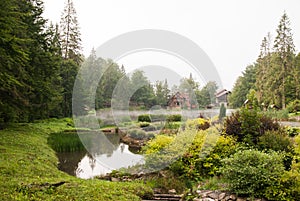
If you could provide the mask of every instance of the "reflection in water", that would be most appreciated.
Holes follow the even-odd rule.
[[[140,164],[144,163],[143,156],[141,155],[132,153],[129,149],[128,145],[123,143],[119,143],[119,139],[117,135],[109,135],[108,138],[102,138],[107,136],[101,135],[94,136],[96,135],[89,135],[89,137],[85,137],[84,142],[85,146],[88,142],[90,145],[86,147],[89,151],[61,153],[57,153],[60,161],[60,165],[59,166],[60,170],[67,172],[69,174],[82,178],[86,179],[91,178],[98,175],[103,175],[112,171],[119,168],[132,166],[139,163]]]

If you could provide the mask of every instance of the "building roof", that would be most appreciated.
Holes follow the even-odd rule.
[[[215,94],[217,98],[223,96],[223,95],[231,93],[231,92],[225,89],[223,89],[221,90]]]

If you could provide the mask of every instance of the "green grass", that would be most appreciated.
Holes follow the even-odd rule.
[[[69,152],[80,151],[85,150],[85,148],[76,132],[57,132],[59,133],[54,133],[49,136],[48,139],[48,143],[52,148],[54,150],[57,152]]]
[[[69,126],[69,120],[54,120],[39,121],[31,124],[14,124],[4,130],[0,130],[0,200],[4,201],[19,200],[81,200],[140,200],[142,196],[149,195],[152,193],[151,189],[140,183],[135,182],[127,183],[115,183],[98,180],[84,180],[70,176],[62,172],[57,169],[58,160],[54,151],[47,142],[47,140],[51,133],[57,133],[72,128]],[[57,183],[62,181],[67,182],[59,187],[52,187],[48,185]]]

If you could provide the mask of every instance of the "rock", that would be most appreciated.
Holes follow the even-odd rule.
[[[208,196],[210,198],[214,199],[218,199],[219,195],[217,192],[211,192],[213,193],[209,193]]]
[[[221,200],[225,198],[226,194],[227,193],[223,193],[219,194],[219,195],[218,199]]]
[[[210,198],[206,198],[202,199],[202,201],[216,201],[214,199]]]
[[[234,201],[236,201],[237,198],[236,195],[232,194],[231,196],[230,194],[230,199]]]
[[[171,194],[176,194],[176,190],[174,189],[172,189],[167,192]]]
[[[247,201],[247,199],[242,198],[238,197],[237,200],[238,201]]]
[[[224,200],[226,201],[230,200],[230,196],[229,195],[225,197]]]
[[[194,198],[193,201],[204,201],[200,198]]]
[[[111,180],[113,182],[119,182],[120,180],[121,179],[117,178],[112,177]]]
[[[208,194],[212,193],[214,191],[207,190],[203,190],[198,194],[203,198],[204,198],[208,196]]]

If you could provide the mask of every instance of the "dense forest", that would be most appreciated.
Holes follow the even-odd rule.
[[[72,3],[66,5],[60,25],[49,24],[42,16],[43,10],[43,2],[40,0],[1,0],[0,23],[0,53],[1,58],[0,65],[0,122],[11,122],[15,121],[24,122],[55,116],[69,116],[71,113],[71,96],[73,82],[82,59],[80,43],[80,34],[75,11]]]
[[[230,97],[230,103],[233,108],[241,107],[247,98],[247,94],[252,90],[255,90],[256,97],[261,108],[266,109],[270,107],[275,107],[284,109],[288,105],[300,98],[300,83],[299,79],[300,75],[300,53],[296,54],[295,45],[294,46],[292,31],[289,18],[285,12],[280,21],[277,29],[275,38],[273,43],[272,37],[269,32],[266,37],[263,38],[260,49],[260,53],[255,63],[248,66],[241,76],[237,79]]]
[[[147,78],[142,71],[136,71],[130,77],[126,74],[124,66],[120,66],[111,60],[105,60],[96,56],[95,50],[92,50],[90,56],[85,59],[82,53],[80,29],[78,22],[76,12],[72,1],[68,0],[62,13],[60,23],[55,25],[42,17],[44,7],[42,0],[1,0],[0,23],[0,54],[1,58],[0,63],[0,123],[13,122],[27,122],[39,119],[54,117],[66,117],[72,115],[72,92],[74,84],[79,68],[84,67],[92,68],[93,72],[101,73],[105,66],[109,66],[100,81],[97,88],[95,106],[96,109],[111,107],[112,95],[117,83],[121,78],[128,81],[128,88],[142,83],[143,87],[134,92],[130,100],[130,105],[141,108],[149,108],[155,105],[165,106],[171,94],[179,90],[189,93],[193,93],[200,107],[204,107],[214,101],[212,97],[217,89],[216,83],[208,82],[200,91],[200,84],[193,79],[192,75],[188,78],[183,78],[178,86],[173,86],[171,91],[167,81],[158,81],[152,84]]]

